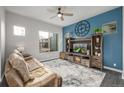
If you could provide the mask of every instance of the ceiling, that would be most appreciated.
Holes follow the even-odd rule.
[[[65,26],[75,23],[81,20],[87,19],[88,18],[99,14],[113,9],[118,7],[116,6],[61,6],[62,8],[62,12],[72,13],[75,15],[72,17],[68,17],[64,16],[64,21],[62,21],[57,17],[53,18],[55,19],[50,19],[50,17],[55,16],[57,12],[57,8],[59,7],[56,6],[7,6],[4,8],[8,11],[18,14],[29,17],[44,21],[55,25],[62,26],[62,27]]]

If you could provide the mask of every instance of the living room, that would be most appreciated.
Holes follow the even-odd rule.
[[[0,72],[1,72],[0,77],[1,82],[0,85],[1,87],[5,87],[9,86],[12,87],[20,84],[14,84],[15,80],[11,81],[9,72],[6,72],[8,68],[6,67],[7,62],[14,65],[15,60],[12,62],[8,61],[11,56],[12,52],[20,53],[28,55],[29,58],[27,58],[24,60],[32,59],[34,63],[31,63],[33,68],[35,61],[40,63],[54,72],[58,75],[48,83],[48,81],[44,85],[45,79],[44,82],[39,81],[41,85],[37,84],[32,85],[28,82],[27,86],[36,86],[34,87],[45,86],[49,86],[76,87],[124,87],[123,72],[123,56],[122,58],[123,52],[122,46],[123,40],[123,16],[124,12],[123,11],[123,7],[119,6],[1,6],[0,9],[1,32],[0,36],[1,40],[0,44],[1,46],[0,63],[1,67]],[[26,86],[22,84],[19,86]],[[85,11],[88,9],[90,11]],[[87,61],[86,63],[83,61]],[[18,70],[17,68],[13,68]],[[51,77],[48,78],[51,79]]]

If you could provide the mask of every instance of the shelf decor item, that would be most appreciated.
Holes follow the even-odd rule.
[[[94,28],[93,32],[96,34],[102,34],[102,29],[100,28]]]
[[[99,43],[99,38],[96,38],[96,43]]]
[[[78,37],[82,37],[87,35],[89,33],[90,29],[90,23],[88,21],[84,20],[79,22],[78,22],[75,27],[75,33]]]

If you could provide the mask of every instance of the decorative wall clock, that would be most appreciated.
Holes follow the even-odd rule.
[[[85,36],[89,33],[90,29],[90,25],[88,21],[84,20],[76,24],[75,29],[75,34],[80,37]]]

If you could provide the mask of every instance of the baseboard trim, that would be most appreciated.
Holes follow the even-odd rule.
[[[60,58],[52,58],[54,59],[43,60],[39,62],[45,62],[58,59]]]
[[[120,70],[113,68],[105,66],[104,67],[104,68],[110,70],[122,73],[122,70]]]

